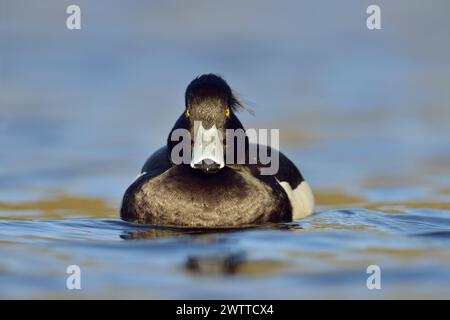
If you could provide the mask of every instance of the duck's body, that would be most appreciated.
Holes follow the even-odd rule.
[[[225,164],[221,159],[213,160],[205,159],[193,164],[175,164],[172,158],[173,143],[169,135],[168,144],[156,151],[143,166],[141,174],[126,191],[122,203],[121,218],[128,221],[157,225],[196,228],[228,228],[243,227],[272,222],[286,222],[309,215],[314,212],[314,200],[311,190],[299,171],[291,161],[281,153],[277,153],[279,157],[279,169],[274,175],[261,174],[262,164]],[[192,131],[192,126],[188,125],[193,112],[196,119],[219,131],[225,128],[242,128],[241,123],[228,108],[225,121],[217,114],[209,113],[210,103],[219,105],[221,100],[233,99],[225,102],[226,107],[238,101],[232,96],[228,86],[221,78],[213,75],[205,75],[194,80],[188,88],[186,94],[186,113],[179,118],[172,131],[181,128]],[[196,158],[195,145],[192,158]],[[193,139],[191,145],[197,144]],[[225,91],[222,98],[221,91]]]

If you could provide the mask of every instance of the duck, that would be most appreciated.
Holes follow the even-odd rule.
[[[314,195],[309,185],[293,162],[285,155],[273,147],[257,143],[251,142],[242,124],[236,114],[246,108],[222,76],[214,74],[204,74],[195,78],[187,87],[185,93],[184,109],[169,133],[166,143],[149,157],[143,166],[139,175],[126,190],[123,197],[120,212],[121,219],[129,222],[167,227],[214,229],[251,227],[265,224],[291,222],[305,217],[314,213]],[[270,172],[267,165],[253,156],[263,149],[270,156],[277,156],[278,166],[276,172]],[[228,140],[229,132],[244,132],[244,151],[240,153],[235,138]],[[253,148],[257,149],[256,153],[248,152]],[[182,145],[180,136],[185,139]]]

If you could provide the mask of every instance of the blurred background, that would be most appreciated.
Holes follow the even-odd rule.
[[[281,128],[281,148],[289,154],[298,154],[298,164],[313,186],[331,188],[354,188],[357,193],[361,184],[384,182],[407,188],[448,188],[448,180],[441,176],[450,167],[450,27],[447,1],[378,1],[382,11],[382,30],[368,31],[366,9],[372,1],[280,1],[153,1],[144,3],[140,1],[78,1],[82,14],[82,30],[67,30],[65,10],[71,1],[1,1],[0,14],[1,49],[0,106],[1,132],[0,201],[57,193],[101,197],[116,204],[124,188],[139,170],[147,156],[163,144],[170,129],[184,106],[184,91],[188,83],[199,74],[212,72],[221,74],[255,112],[255,117],[241,113],[240,118],[248,128]]]
[[[47,1],[0,0],[0,217],[3,221],[90,218],[117,219],[122,194],[149,155],[164,143],[170,129],[184,107],[184,90],[191,80],[202,73],[219,73],[256,114],[242,113],[238,115],[247,128],[280,128],[280,148],[294,160],[316,193],[318,211],[359,208],[374,210],[382,214],[408,214],[411,210],[448,217],[450,208],[450,3],[444,0],[350,1],[271,1],[267,0],[229,1],[83,1]],[[366,9],[371,3],[381,6],[381,30],[368,30]],[[81,30],[68,30],[66,8],[73,3],[81,7]],[[22,242],[23,225],[4,225],[3,242]],[[10,272],[24,261],[28,247],[23,247],[9,260],[2,254],[3,270]],[[20,292],[12,294],[14,279],[6,275],[2,284],[10,290],[6,297],[33,295],[25,282]],[[418,224],[432,228],[449,227],[450,221],[419,222],[398,229],[415,232]],[[448,263],[450,254],[445,250],[444,258],[431,257]],[[43,237],[28,230],[30,237]],[[11,250],[10,246],[3,244],[3,250]]]

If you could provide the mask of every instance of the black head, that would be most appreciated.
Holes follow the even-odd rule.
[[[230,87],[221,77],[213,74],[205,74],[193,80],[186,89],[185,98],[185,104],[187,116],[191,122],[197,121],[201,121],[205,129],[208,129],[214,125],[219,129],[224,128],[231,117],[231,114],[240,104],[234,96]]]
[[[188,85],[185,95],[185,112],[180,116],[171,133],[178,128],[186,129],[190,132],[192,152],[191,157],[191,167],[202,170],[206,172],[215,172],[224,166],[224,158],[226,147],[226,129],[243,129],[242,125],[235,115],[235,111],[239,108],[242,108],[242,105],[233,93],[226,81],[219,76],[212,74],[205,74],[195,79]],[[169,136],[168,144],[170,152],[176,143],[171,140],[171,136]],[[211,151],[215,151],[215,155],[211,155]],[[220,139],[220,144],[216,142]]]

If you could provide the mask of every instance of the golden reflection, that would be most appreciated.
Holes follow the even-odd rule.
[[[285,269],[290,265],[286,262],[276,261],[265,260],[267,261],[248,261],[238,266],[235,273],[250,276],[262,276],[283,271]]]
[[[370,210],[381,211],[385,213],[405,213],[405,210],[412,209],[416,209],[439,210],[450,210],[450,202],[429,202],[407,201],[403,201],[401,202],[379,202],[371,204],[367,204],[365,207]]]
[[[417,249],[410,249],[402,248],[404,249],[386,248],[365,248],[364,250],[360,250],[361,254],[369,255],[373,255],[388,256],[392,258],[403,260],[415,260],[420,259],[424,260],[428,259],[432,259],[437,256],[443,259],[450,261],[450,254],[448,250],[437,248],[431,248],[427,250]]]
[[[342,191],[336,191],[329,190],[325,191],[316,191],[315,198],[317,206],[321,209],[327,210],[349,208],[362,208],[370,210],[379,211],[385,213],[405,213],[405,210],[412,209],[450,210],[450,202],[416,201],[412,200],[394,201],[383,201],[371,202],[367,199],[355,195],[347,194]],[[441,194],[450,194],[450,190],[445,189],[441,189]]]
[[[354,207],[359,206],[359,207],[363,206],[367,201],[363,198],[352,195],[346,194],[341,191],[333,190],[315,191],[315,199],[317,206],[337,207],[335,208],[342,207],[350,207],[348,206]]]
[[[0,214],[1,219],[10,220],[24,220],[37,218],[56,219],[63,219],[74,215],[83,217],[106,218],[113,218],[118,217],[117,209],[111,207],[104,199],[96,198],[86,198],[71,196],[64,196],[57,196],[51,199],[46,199],[35,201],[11,203],[0,202],[0,211],[6,211],[6,214]]]

